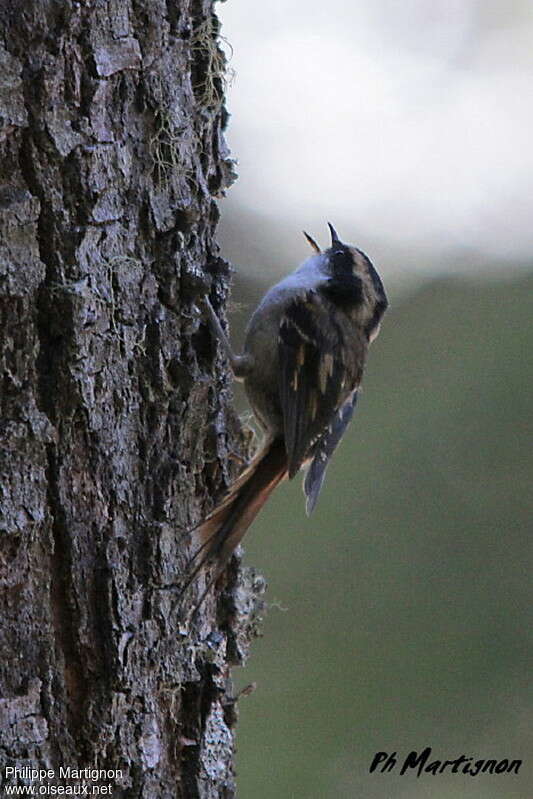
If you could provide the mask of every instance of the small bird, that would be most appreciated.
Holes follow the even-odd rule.
[[[191,560],[191,570],[181,593],[185,592],[205,564],[215,564],[214,572],[196,607],[196,612],[250,525],[276,486],[287,477],[291,480],[301,468],[307,468],[303,485],[308,516],[315,508],[329,461],[353,415],[369,345],[377,337],[388,302],[381,279],[368,257],[359,249],[341,242],[333,226],[329,223],[332,245],[323,252],[309,234],[304,234],[315,253],[291,274],[268,291],[253,314],[247,327],[243,355],[235,355],[208,298],[203,302],[210,328],[223,347],[236,379],[242,380],[253,411],[264,432],[264,444],[220,503],[196,530],[201,544]]]

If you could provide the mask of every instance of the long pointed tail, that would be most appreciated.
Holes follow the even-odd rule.
[[[275,439],[266,444],[245,470],[232,487],[223,501],[195,531],[200,544],[190,563],[191,569],[181,592],[182,597],[204,565],[214,563],[215,569],[194,611],[196,613],[212,585],[216,580],[253,521],[275,488],[287,476],[287,460],[285,446],[282,439]]]

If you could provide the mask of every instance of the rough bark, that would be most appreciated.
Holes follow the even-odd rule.
[[[0,648],[0,782],[6,779],[6,767],[54,769],[55,775],[43,783],[60,783],[59,767],[119,769],[123,774],[110,780],[114,797],[232,797],[235,707],[229,675],[230,665],[242,662],[255,625],[262,579],[240,569],[236,558],[193,626],[186,622],[177,600],[180,580],[191,551],[190,529],[231,481],[246,454],[246,443],[230,406],[222,361],[195,304],[208,290],[215,305],[225,302],[230,267],[219,256],[214,234],[219,212],[214,199],[234,178],[224,141],[223,68],[212,0],[29,0],[0,6]],[[19,774],[6,784],[43,784]]]

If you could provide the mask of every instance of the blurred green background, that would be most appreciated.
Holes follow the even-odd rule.
[[[300,478],[279,488],[246,538],[246,561],[262,570],[269,582],[264,637],[254,645],[249,666],[234,673],[240,687],[256,681],[257,691],[241,700],[238,739],[238,785],[243,799],[366,797],[437,797],[441,799],[517,799],[532,795],[532,742],[530,540],[532,514],[531,379],[533,272],[506,269],[488,279],[459,277],[428,279],[410,287],[388,286],[391,304],[379,338],[372,347],[357,414],[331,465],[315,516],[306,519]],[[519,776],[408,776],[369,774],[369,764],[376,751],[398,752],[398,757],[431,745],[435,759],[451,759],[463,754],[477,758],[521,758],[525,761]],[[232,297],[246,306],[233,316],[232,336],[242,342],[242,326],[266,286],[240,278],[238,273]],[[246,252],[246,232],[240,242],[234,229],[225,245]]]
[[[300,477],[278,489],[245,540],[246,562],[260,568],[269,581],[264,637],[254,645],[248,667],[234,673],[241,687],[256,681],[257,691],[241,699],[238,735],[238,782],[240,799],[523,799],[533,796],[533,739],[531,554],[533,450],[532,446],[533,242],[532,174],[533,4],[528,0],[357,0],[271,0],[251,6],[248,0],[229,0],[217,7],[231,45],[236,78],[229,90],[229,140],[240,177],[222,204],[221,251],[237,268],[231,301],[247,306],[231,317],[232,340],[242,343],[242,328],[265,289],[310,254],[299,229],[303,227],[324,247],[328,218],[343,239],[367,251],[385,281],[391,303],[380,336],[371,349],[363,390],[352,425],[332,462],[315,515],[306,520]],[[431,745],[434,758],[523,758],[520,775],[428,775],[424,777],[368,774],[376,751],[398,752],[398,759]]]

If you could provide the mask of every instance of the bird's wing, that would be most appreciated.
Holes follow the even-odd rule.
[[[293,477],[306,459],[312,455],[314,446],[327,429],[336,413],[357,385],[361,376],[365,345],[353,336],[353,328],[345,315],[329,301],[313,290],[290,302],[281,322],[279,332],[279,392],[283,416],[285,440],[288,462],[289,477]]]
[[[351,420],[354,412],[357,399],[357,390],[355,390],[341,406],[334,415],[326,430],[315,446],[312,461],[307,471],[303,487],[306,498],[306,509],[307,515],[311,514],[316,505],[324,479],[326,470],[331,457],[342,437],[346,428]]]

